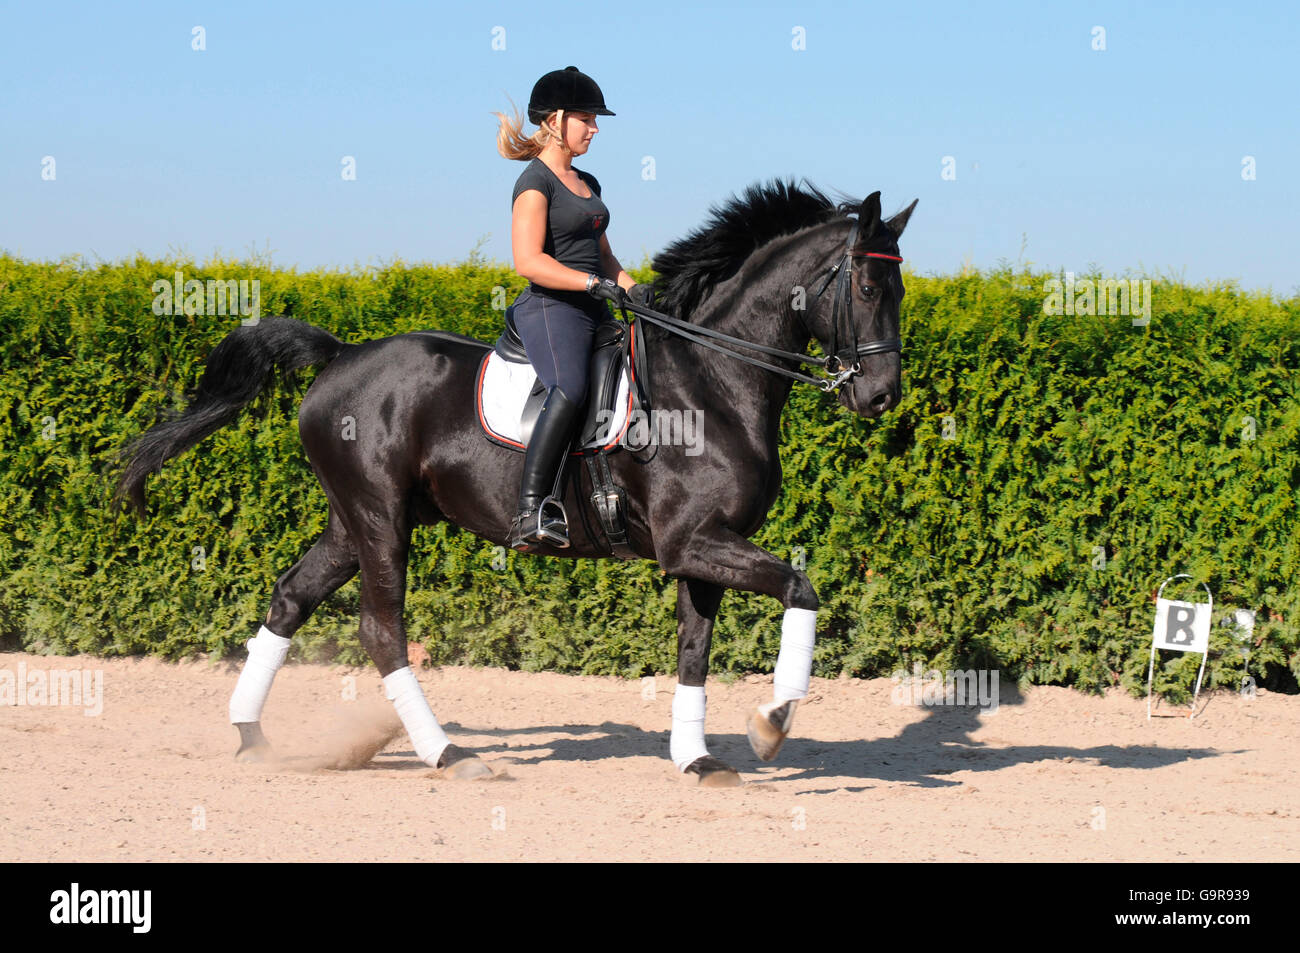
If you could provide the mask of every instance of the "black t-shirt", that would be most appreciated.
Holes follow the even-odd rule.
[[[540,158],[534,158],[517,179],[512,196],[512,210],[515,201],[522,192],[533,188],[546,196],[548,208],[548,224],[542,251],[566,266],[585,273],[595,273],[603,276],[600,253],[600,238],[608,226],[610,212],[600,197],[601,189],[596,177],[577,169],[573,169],[593,193],[585,199],[572,192]],[[569,297],[575,293],[542,288],[530,282],[531,290]]]

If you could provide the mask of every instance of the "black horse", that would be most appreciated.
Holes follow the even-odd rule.
[[[232,332],[215,348],[183,415],[155,425],[124,451],[117,497],[143,511],[145,476],[234,419],[267,383],[273,369],[287,371],[325,363],[299,408],[300,437],[330,505],[328,527],[303,558],[276,581],[265,625],[287,640],[330,593],[361,572],[360,641],[383,677],[409,665],[403,617],[409,544],[414,525],[445,521],[506,546],[524,456],[485,440],[473,406],[477,372],[488,343],[437,330],[347,345],[325,331],[289,318],[269,318]],[[620,450],[609,457],[614,481],[627,490],[629,542],[636,554],[678,578],[678,686],[699,686],[698,756],[680,767],[711,787],[738,784],[739,774],[703,751],[703,694],[714,620],[725,588],[766,594],[808,622],[804,658],[792,650],[795,690],[749,715],[749,738],[759,756],[770,761],[790,728],[800,680],[806,694],[817,594],[805,573],[750,542],[780,491],[779,422],[792,382],[789,376],[728,357],[657,328],[644,337],[656,409],[704,414],[704,450],[659,445],[653,455]],[[710,222],[656,256],[657,307],[699,326],[772,348],[800,353],[814,337],[828,355],[839,352],[840,403],[865,418],[875,418],[900,398],[899,307],[904,294],[897,243],[917,202],[883,222],[878,191],[862,201],[835,202],[813,187],[774,180],[712,209]],[[540,555],[603,558],[611,552],[597,520],[571,519],[571,548],[542,550]],[[589,504],[591,491],[580,471],[563,498],[571,516]],[[467,761],[477,769],[452,775],[487,773],[474,754],[451,744],[437,763],[442,769]],[[265,742],[257,725],[240,725],[245,748]],[[835,275],[834,294],[816,295],[810,287]],[[773,361],[771,353],[736,347],[751,359]],[[845,350],[843,338],[869,343]]]

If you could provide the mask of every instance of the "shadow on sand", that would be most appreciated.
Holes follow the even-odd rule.
[[[1107,745],[1080,747],[1066,743],[991,747],[972,738],[973,733],[997,720],[998,714],[983,716],[975,706],[924,707],[925,716],[891,737],[869,740],[833,741],[799,738],[799,719],[775,762],[761,763],[753,753],[743,732],[733,733],[708,732],[709,752],[735,767],[753,783],[811,779],[832,782],[824,791],[863,790],[873,785],[853,787],[844,781],[886,781],[931,788],[956,787],[962,783],[944,777],[956,771],[994,771],[1019,764],[1066,759],[1094,762],[1107,767],[1149,770],[1196,759],[1239,753],[1205,748],[1166,747],[1158,745]],[[525,765],[549,761],[594,762],[612,758],[645,757],[668,759],[669,731],[646,731],[636,726],[606,721],[600,724],[576,724],[494,729],[447,723],[447,732],[486,737],[510,737],[513,741],[472,746],[479,755],[507,754],[512,764]],[[1003,686],[1000,708],[1024,702],[1014,687]],[[536,743],[519,743],[519,736],[547,735]],[[404,767],[409,763],[388,761],[384,767]],[[414,752],[397,752],[396,756],[414,757]],[[425,767],[411,760],[411,767]]]

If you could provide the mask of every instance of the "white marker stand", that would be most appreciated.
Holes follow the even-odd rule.
[[[1256,616],[1256,611],[1251,609],[1236,609],[1231,617],[1227,617],[1223,620],[1223,624],[1232,629],[1234,638],[1239,644],[1239,652],[1242,657],[1245,670],[1240,691],[1244,693],[1247,681],[1252,681],[1249,672],[1249,666]]]
[[[1179,574],[1164,580],[1157,593],[1156,612],[1148,673],[1147,718],[1151,719],[1151,698],[1155,652],[1157,648],[1187,652],[1201,652],[1203,656],[1194,691],[1189,719],[1194,718],[1197,698],[1202,680],[1207,656],[1213,601],[1212,595],[1207,585],[1202,583],[1209,599],[1209,603],[1192,603],[1162,599],[1161,594],[1170,581],[1177,579],[1193,579],[1189,574]],[[1175,623],[1185,623],[1188,619],[1187,612],[1191,612],[1190,625],[1177,625],[1170,631],[1170,611],[1175,610]],[[1176,634],[1190,630],[1191,634],[1189,638],[1179,638]]]

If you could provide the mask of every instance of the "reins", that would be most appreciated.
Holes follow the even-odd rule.
[[[859,344],[852,318],[852,303],[849,290],[852,257],[869,257],[901,262],[902,257],[880,253],[852,251],[859,225],[856,219],[851,228],[844,253],[827,272],[814,296],[819,299],[833,279],[837,279],[835,296],[832,304],[830,349],[826,356],[819,358],[800,352],[794,352],[752,342],[709,328],[700,326],[631,302],[622,310],[625,316],[630,309],[638,321],[644,319],[688,340],[765,370],[817,387],[824,392],[832,392],[861,372],[860,358],[873,354],[901,352],[901,342],[898,337]],[[832,377],[815,377],[742,354],[733,349],[706,339],[712,338],[796,363],[820,367]],[[852,343],[843,348],[839,348],[841,313],[844,317],[846,339]]]

